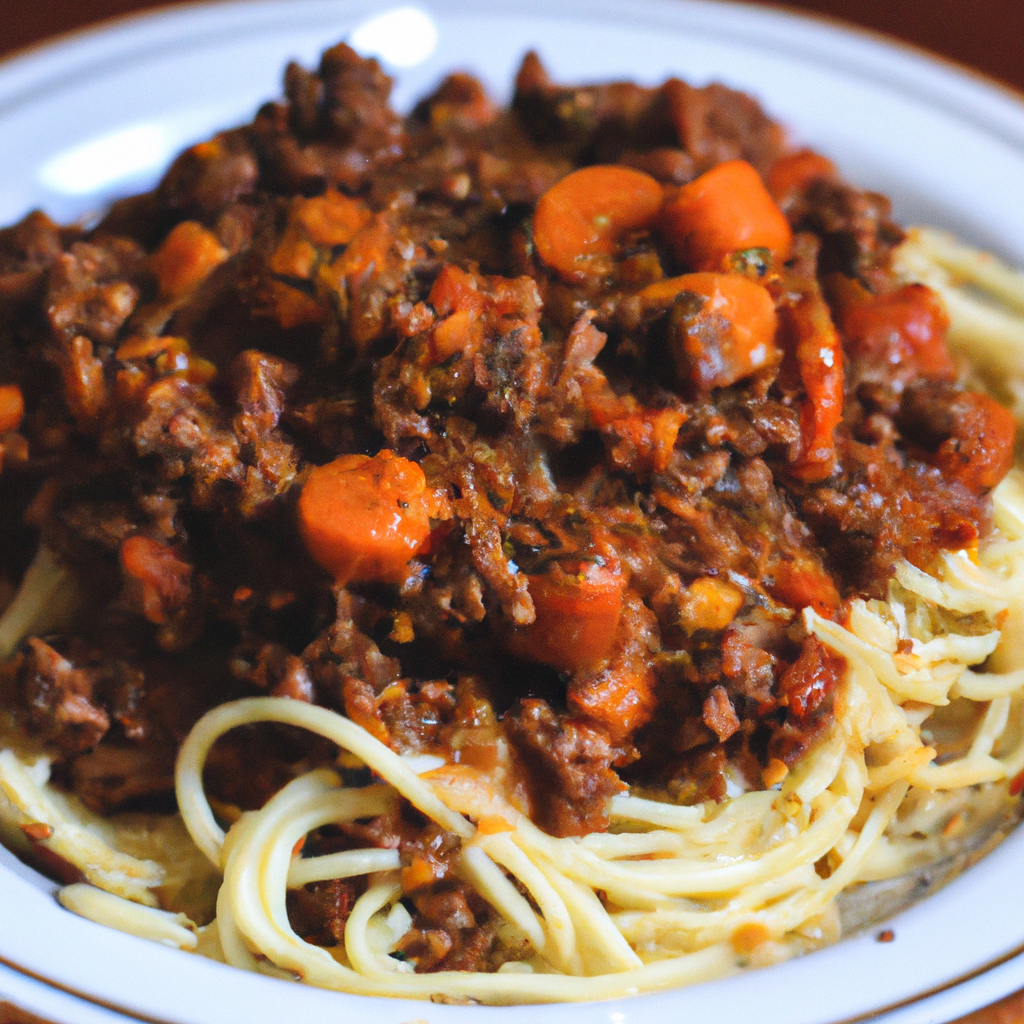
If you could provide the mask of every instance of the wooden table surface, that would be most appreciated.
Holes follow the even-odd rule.
[[[1024,0],[790,0],[788,8],[843,20],[877,32],[881,32],[936,53],[996,79],[1024,94]],[[178,6],[165,0],[0,0],[0,57],[87,25],[150,8]],[[1024,1024],[1024,990],[970,1016],[955,1024]],[[15,1020],[5,1016],[8,1010],[0,1006],[0,1021]]]

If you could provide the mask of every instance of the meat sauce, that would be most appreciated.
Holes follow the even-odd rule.
[[[117,203],[96,228],[59,227],[38,211],[0,234],[0,534],[8,595],[42,542],[89,587],[76,621],[60,634],[29,638],[0,670],[0,696],[21,727],[59,751],[55,778],[97,811],[171,807],[175,749],[201,712],[232,697],[265,693],[334,707],[399,752],[477,767],[549,833],[574,836],[607,827],[607,798],[629,786],[685,802],[724,799],[728,785],[770,786],[828,729],[843,662],[803,630],[801,609],[841,619],[849,596],[884,596],[897,559],[927,567],[942,549],[972,547],[990,530],[989,492],[1012,462],[1013,419],[991,399],[958,386],[943,307],[926,287],[896,282],[888,258],[901,237],[883,198],[847,185],[823,156],[794,149],[753,99],[720,86],[553,85],[534,54],[524,59],[510,109],[494,107],[474,78],[455,73],[403,119],[388,107],[389,79],[343,44],[326,52],[316,73],[289,66],[283,101],[180,155],[154,192]],[[420,969],[490,969],[498,922],[450,870],[456,842],[400,803],[392,815],[310,837],[319,853],[368,843],[399,849],[414,924],[399,948]],[[260,804],[294,773],[335,759],[334,748],[270,727],[235,733],[214,750],[206,781],[224,814]],[[335,879],[290,896],[292,922],[311,942],[339,943],[358,886]]]

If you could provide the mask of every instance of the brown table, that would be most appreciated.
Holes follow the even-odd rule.
[[[1024,0],[790,0],[789,8],[853,23],[927,49],[998,80],[1024,93]],[[138,11],[179,5],[159,0],[0,0],[0,57],[77,28]],[[1024,990],[967,1018],[955,1024],[1024,1024]]]

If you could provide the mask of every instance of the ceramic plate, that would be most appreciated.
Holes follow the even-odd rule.
[[[473,71],[500,97],[507,97],[515,68],[526,49],[536,48],[556,79],[569,82],[626,77],[654,84],[672,73],[698,84],[714,79],[753,93],[803,141],[834,158],[850,180],[892,196],[899,221],[935,223],[1024,266],[1024,105],[1011,93],[919,53],[836,27],[761,8],[686,0],[519,0],[514,9],[490,0],[426,0],[414,7],[395,7],[368,0],[267,0],[182,7],[82,33],[0,66],[0,222],[10,222],[37,205],[59,219],[88,218],[112,198],[151,184],[179,148],[217,129],[250,119],[261,100],[279,95],[281,70],[288,59],[314,64],[322,48],[343,38],[380,57],[397,79],[396,102],[406,107],[452,67]],[[896,939],[883,944],[869,931],[791,963],[688,989],[606,1003],[531,1007],[533,1024],[635,1024],[650,1020],[711,1020],[728,1024],[828,1024],[889,1011],[892,1024],[921,1024],[950,1019],[1024,984],[1024,886],[1020,885],[1024,830],[1019,830],[978,866],[888,924]],[[349,1024],[509,1024],[522,1018],[522,1009],[458,1007],[340,995],[241,972],[100,927],[64,911],[53,898],[52,885],[0,850],[0,961],[87,998],[142,1017],[181,1024],[276,1024],[288,1020],[344,1020]],[[57,1020],[78,1024],[71,1001]]]

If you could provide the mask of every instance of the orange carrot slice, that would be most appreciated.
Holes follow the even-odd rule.
[[[705,390],[730,385],[777,361],[782,355],[775,341],[777,322],[774,301],[765,287],[741,275],[698,272],[658,282],[641,291],[640,296],[646,305],[666,304],[687,291],[706,300],[693,316],[683,316],[675,335],[673,352],[680,374],[689,378],[698,389]]]
[[[512,650],[520,656],[550,665],[560,671],[570,673],[597,666],[606,659],[611,650],[622,609],[624,577],[611,566],[583,562],[578,573],[534,575],[529,578],[529,588],[536,615],[534,623],[517,629],[512,637]]]
[[[417,464],[384,449],[375,456],[346,455],[311,471],[298,501],[299,528],[311,556],[342,583],[353,581],[402,582],[410,559],[424,548],[430,532],[429,496],[423,471]]]
[[[681,188],[676,196],[667,203],[661,217],[662,230],[680,262],[698,270],[720,270],[727,256],[737,251],[756,248],[768,249],[778,262],[788,258],[792,243],[792,231],[784,215],[768,191],[756,169],[743,159],[723,162]]]
[[[580,283],[590,277],[607,273],[610,268],[610,259],[623,232],[649,226],[662,206],[663,188],[654,178],[642,172],[618,165],[596,165],[572,172],[543,194],[537,204],[533,225],[533,237],[536,250],[543,262],[557,271],[562,278],[571,283]]]

